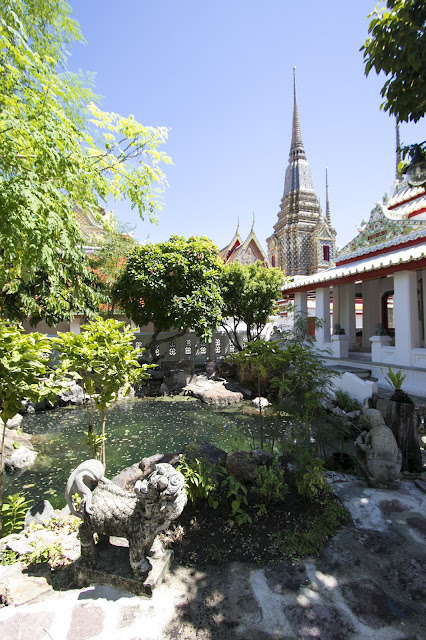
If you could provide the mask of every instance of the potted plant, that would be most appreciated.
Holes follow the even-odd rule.
[[[393,389],[392,395],[388,403],[388,407],[385,421],[392,431],[402,455],[402,463],[401,470],[413,473],[418,473],[422,471],[422,458],[417,433],[417,425],[415,417],[415,406],[412,400],[402,388],[402,385],[406,377],[399,369],[396,373],[389,367],[388,375],[384,377]]]

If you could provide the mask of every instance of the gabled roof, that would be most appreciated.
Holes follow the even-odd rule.
[[[242,262],[240,263],[253,262],[259,260],[268,266],[267,258],[254,232],[254,222],[252,228],[245,242],[242,242],[237,230],[232,241],[225,248],[221,250],[219,254],[227,264],[234,262]],[[248,252],[251,252],[254,259],[249,258],[248,260],[244,259]]]

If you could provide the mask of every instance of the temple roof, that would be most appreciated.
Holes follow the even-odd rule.
[[[259,260],[268,266],[268,261],[266,255],[261,246],[254,232],[254,221],[249,234],[244,242],[242,242],[238,229],[230,243],[218,253],[227,265],[233,262],[239,262],[245,264],[249,264]]]

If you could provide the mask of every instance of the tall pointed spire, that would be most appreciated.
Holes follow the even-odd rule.
[[[401,176],[399,173],[398,168],[401,161],[400,141],[399,124],[398,119],[396,119],[396,173],[395,175],[397,180],[401,178]]]
[[[326,219],[329,225],[331,226],[331,216],[330,207],[329,197],[328,176],[328,170],[326,167]]]
[[[297,100],[296,77],[296,67],[293,67],[294,91],[294,107],[293,114],[292,137],[289,159],[289,163],[290,162],[300,159],[306,159],[306,157],[302,139]]]

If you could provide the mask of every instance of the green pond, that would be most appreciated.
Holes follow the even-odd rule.
[[[259,420],[257,411],[247,402],[219,409],[211,409],[193,399],[142,398],[122,401],[109,410],[106,424],[107,436],[106,447],[107,477],[112,477],[124,468],[148,456],[158,453],[176,453],[184,444],[193,442],[198,439],[206,440],[219,447],[228,450],[235,448],[250,448],[253,435],[258,434]],[[13,476],[6,474],[4,492],[5,496],[21,491],[32,501],[44,498],[49,500],[55,508],[64,506],[64,488],[70,472],[90,455],[85,439],[87,428],[86,410],[82,407],[69,407],[25,416],[21,424],[22,431],[32,434],[32,443],[38,454],[35,464],[30,468]]]

